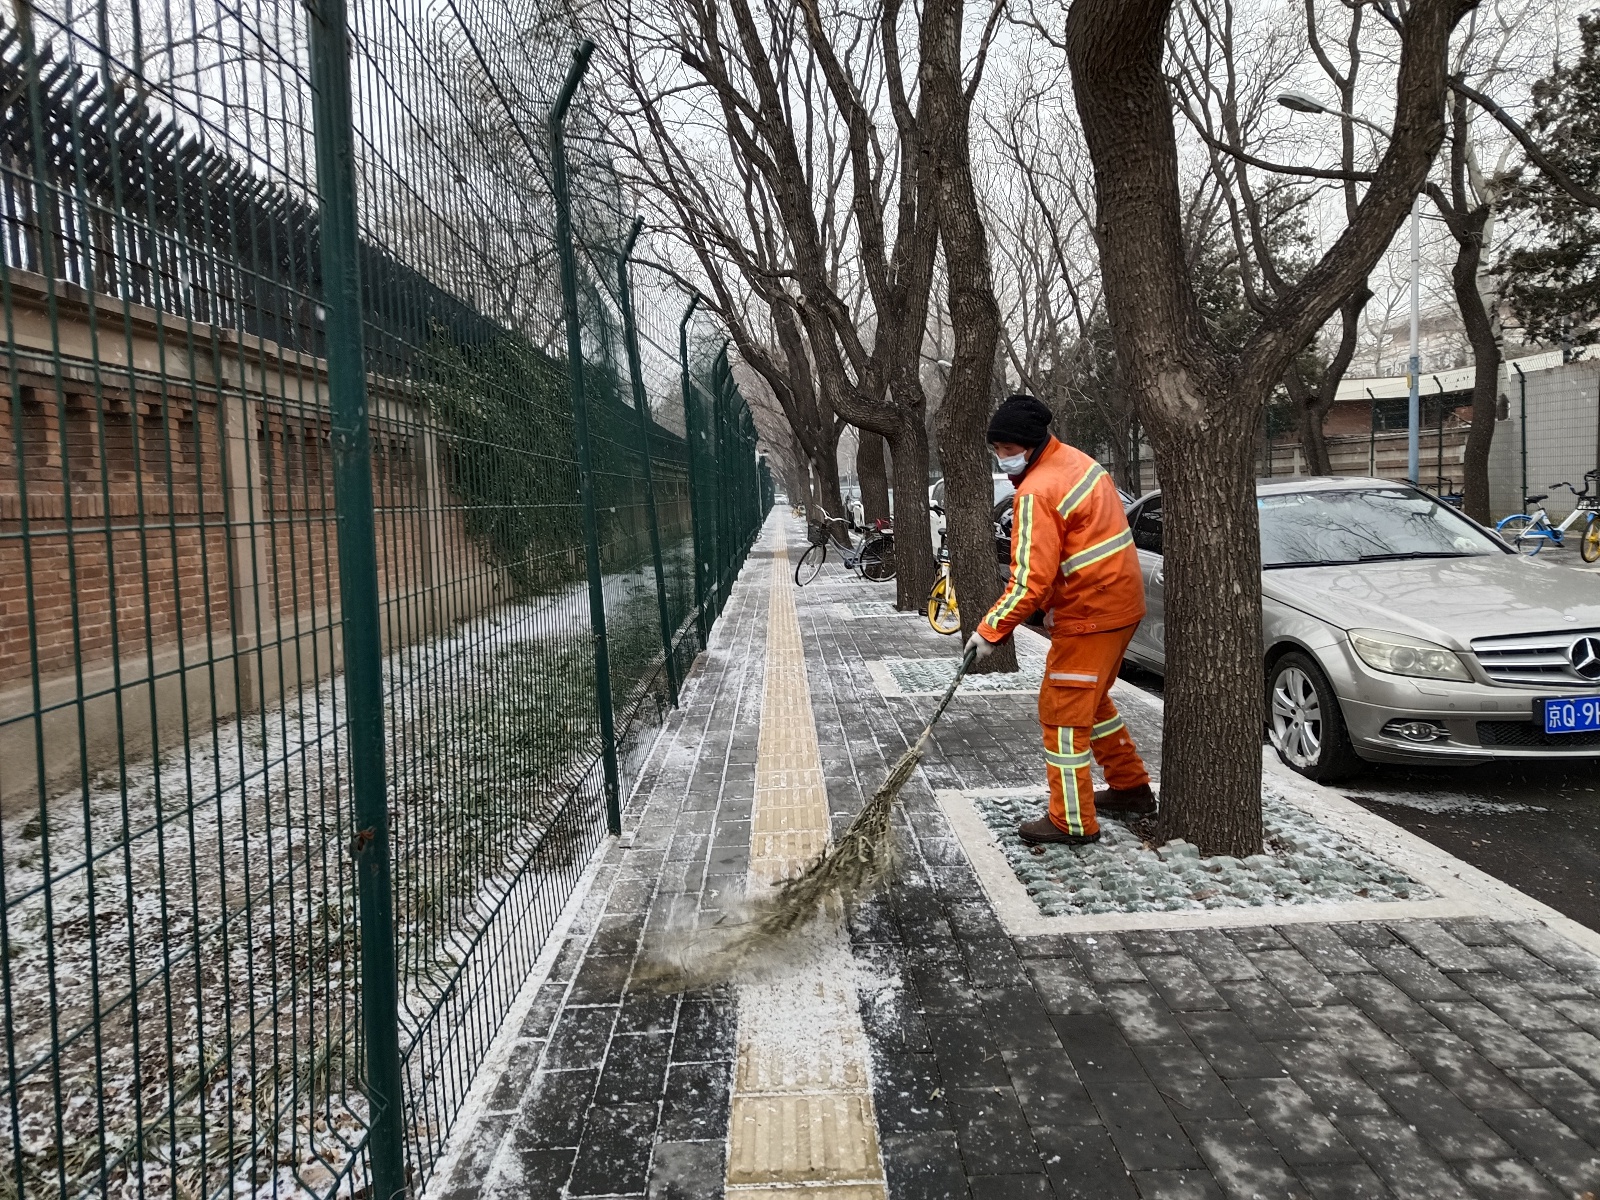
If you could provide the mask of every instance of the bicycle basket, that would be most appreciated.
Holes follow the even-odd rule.
[[[821,546],[826,544],[828,540],[828,533],[826,525],[821,523],[815,523],[808,526],[808,541],[811,546]]]

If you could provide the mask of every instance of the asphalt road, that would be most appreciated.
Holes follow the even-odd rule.
[[[1481,767],[1420,769],[1376,766],[1335,788],[1356,802],[1591,928],[1600,930],[1600,757],[1586,760],[1493,764]],[[1600,588],[1600,567],[1586,567],[1573,549],[1545,550],[1542,554],[1594,574]],[[1136,668],[1125,668],[1125,680],[1160,695],[1162,679]]]
[[[1600,760],[1568,760],[1563,764],[1545,762],[1493,764],[1475,768],[1374,768],[1336,788],[1365,807],[1592,928],[1600,929]]]

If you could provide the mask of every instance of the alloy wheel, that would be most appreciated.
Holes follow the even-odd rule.
[[[1323,724],[1319,696],[1315,683],[1302,668],[1293,665],[1284,667],[1275,677],[1271,694],[1271,738],[1276,749],[1296,768],[1306,770],[1316,767],[1322,753]]]

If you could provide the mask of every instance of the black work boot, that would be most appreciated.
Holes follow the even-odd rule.
[[[1094,795],[1095,811],[1111,814],[1136,816],[1154,813],[1157,809],[1157,800],[1150,786],[1148,782],[1135,788],[1125,789],[1108,788],[1097,790]]]
[[[1018,823],[1018,834],[1024,842],[1031,845],[1044,844],[1064,844],[1075,845],[1090,844],[1100,840],[1100,833],[1080,835],[1072,834],[1059,828],[1047,814],[1039,819]]]

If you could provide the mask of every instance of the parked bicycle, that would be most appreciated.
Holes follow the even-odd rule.
[[[926,615],[931,627],[940,634],[952,634],[960,629],[961,619],[952,577],[950,573],[946,526],[939,528],[938,573],[925,605]],[[997,564],[997,578],[1002,591],[1010,582],[1011,519],[1011,501],[1009,497],[996,505],[993,511],[993,527]],[[941,518],[945,511],[937,505],[930,505],[930,511]],[[1028,623],[1038,624],[1043,614],[1036,614]]]
[[[818,505],[818,519],[808,527],[809,546],[796,565],[794,578],[797,586],[803,586],[815,579],[826,561],[830,545],[839,553],[847,570],[859,571],[862,577],[875,582],[888,581],[896,575],[893,530],[889,521],[878,520],[858,548],[851,544],[848,523],[844,517],[830,515]]]
[[[937,554],[938,572],[926,604],[927,619],[935,632],[948,635],[960,631],[960,615],[949,571],[949,559],[946,528],[941,527],[939,531],[939,545]],[[929,509],[938,516],[943,516],[943,509],[935,505]]]
[[[1532,558],[1546,545],[1563,546],[1569,530],[1577,527],[1578,548],[1583,561],[1590,563],[1600,561],[1600,496],[1590,494],[1600,482],[1600,468],[1588,471],[1584,476],[1585,486],[1581,491],[1566,481],[1551,485],[1552,489],[1565,487],[1577,498],[1577,505],[1560,525],[1552,525],[1543,502],[1550,493],[1525,496],[1525,505],[1538,505],[1534,513],[1516,513],[1503,518],[1496,526],[1497,531],[1521,553]]]

